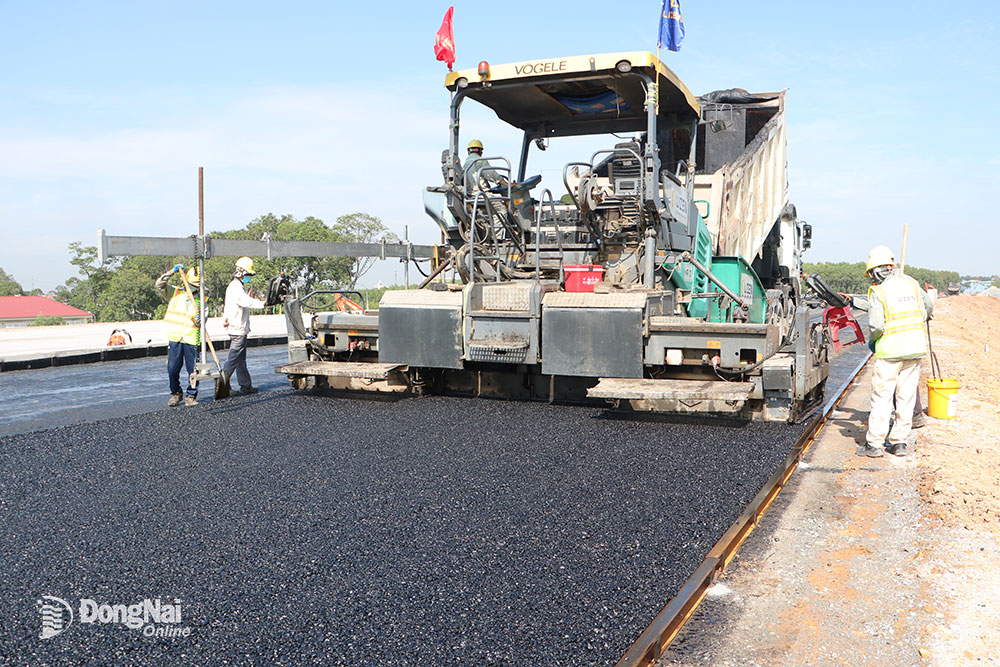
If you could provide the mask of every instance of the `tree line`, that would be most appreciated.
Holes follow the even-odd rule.
[[[161,319],[167,306],[153,286],[156,278],[176,264],[194,267],[193,258],[143,256],[110,258],[102,264],[98,259],[98,248],[75,241],[69,244],[70,262],[79,272],[54,289],[53,299],[95,314],[96,321],[123,321]],[[271,213],[255,219],[244,228],[210,233],[213,238],[260,240],[266,235],[275,240],[339,242],[398,242],[398,237],[387,229],[379,218],[359,212],[338,217],[331,226],[311,216],[299,221],[289,215],[277,216]],[[375,258],[326,258],[282,257],[271,260],[254,256],[256,274],[249,286],[256,295],[264,294],[272,277],[283,271],[302,295],[317,288],[354,289],[358,281],[373,265]],[[235,257],[214,257],[206,260],[202,283],[209,314],[221,315],[224,294],[234,271]],[[25,293],[18,282],[0,268],[0,295],[42,295],[42,289]]]
[[[853,294],[866,294],[871,282],[865,275],[865,262],[854,263],[842,262],[832,263],[828,262],[804,264],[804,271],[809,274],[817,274],[835,291]],[[961,279],[959,273],[952,271],[939,271],[910,266],[905,266],[905,274],[915,279],[923,286],[930,284],[940,292],[945,292],[950,283],[959,283]]]

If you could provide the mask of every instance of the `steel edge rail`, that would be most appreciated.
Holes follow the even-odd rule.
[[[709,552],[704,560],[669,603],[664,607],[617,663],[615,667],[629,667],[651,665],[659,658],[700,604],[709,588],[735,556],[737,552],[792,474],[830,415],[853,385],[857,377],[873,356],[869,353],[857,366],[835,395],[831,397],[798,439],[784,462]]]

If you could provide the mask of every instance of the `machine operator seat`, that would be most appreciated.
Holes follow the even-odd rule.
[[[529,192],[541,182],[541,175],[534,175],[522,181],[511,183],[511,209],[517,225],[524,231],[530,231],[534,226],[535,207],[538,203]]]

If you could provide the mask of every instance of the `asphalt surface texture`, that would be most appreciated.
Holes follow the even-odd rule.
[[[0,664],[443,664],[612,664],[678,589],[783,458],[803,427],[758,423],[623,418],[601,409],[438,397],[389,400],[292,391],[272,368],[286,359],[283,346],[248,351],[258,395],[213,401],[204,389],[199,407],[166,409],[165,361],[146,359],[0,374],[0,389],[17,405],[0,418],[0,593],[8,608],[0,618]],[[157,598],[182,610],[178,624],[142,619],[142,628],[80,619],[81,599],[107,605],[132,605]],[[67,601],[62,633],[41,639],[43,595]],[[847,353],[831,368],[831,391],[856,363]],[[188,636],[157,636],[156,632],[185,630]]]
[[[177,408],[0,437],[0,590],[7,607],[0,619],[0,657],[14,664],[142,663],[256,664],[608,664],[616,661],[679,587],[787,453],[800,428],[766,423],[705,424],[658,419],[624,420],[599,409],[439,397],[387,401],[348,399],[284,389],[187,408]],[[158,599],[181,607],[180,623],[151,622],[133,630],[120,623],[82,622],[81,599],[114,606]],[[76,616],[55,637],[40,638],[42,595],[66,601]],[[186,637],[145,636],[161,629],[190,628]]]

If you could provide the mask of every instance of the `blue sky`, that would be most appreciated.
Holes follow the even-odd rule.
[[[92,245],[101,227],[110,234],[185,236],[197,231],[196,167],[206,169],[206,227],[230,230],[268,212],[333,219],[354,211],[367,211],[418,243],[438,240],[437,228],[423,212],[420,190],[440,182],[439,157],[447,142],[447,93],[442,85],[446,67],[433,58],[432,43],[447,3],[240,2],[0,2],[0,227],[4,240],[0,266],[27,287],[52,288],[74,274],[65,246],[76,239]],[[811,261],[861,260],[874,243],[899,248],[903,224],[910,223],[907,263],[968,273],[1000,273],[1000,216],[991,201],[1000,180],[1000,148],[995,119],[1000,116],[1000,70],[995,63],[1000,36],[1000,5],[990,2],[688,2],[682,3],[687,35],[681,50],[662,57],[696,94],[730,86],[765,92],[788,88],[790,194],[802,217],[815,225]],[[655,48],[659,1],[617,3],[455,2],[456,68],[550,57]],[[403,278],[398,264],[386,262],[369,280]],[[505,151],[506,142],[484,125],[483,136]]]

